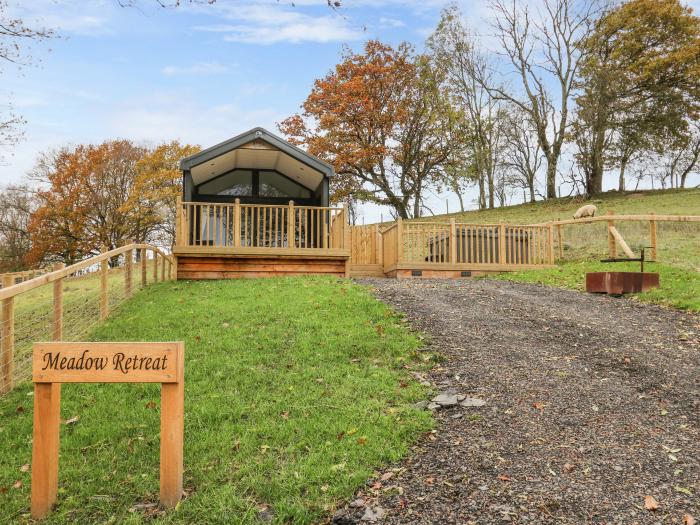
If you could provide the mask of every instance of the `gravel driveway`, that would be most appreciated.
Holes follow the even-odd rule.
[[[404,462],[369,484],[352,505],[336,514],[335,523],[352,523],[360,519],[392,524],[597,523],[605,524],[700,523],[700,317],[622,299],[590,295],[538,286],[486,280],[441,281],[384,279],[359,281],[373,287],[378,297],[406,315],[413,326],[428,335],[430,348],[443,354],[446,360],[424,377],[434,385],[436,393],[459,394],[487,402],[481,407],[454,406],[437,410],[437,432],[424,438]]]

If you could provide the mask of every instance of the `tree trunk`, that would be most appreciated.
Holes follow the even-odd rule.
[[[623,156],[621,160],[619,176],[618,189],[618,191],[622,192],[625,191],[625,173],[627,162],[627,158]]]
[[[547,199],[552,199],[557,197],[556,190],[556,163],[552,158],[547,158],[546,183],[546,189]]]
[[[534,178],[529,181],[528,185],[530,198],[530,202],[535,202],[535,195]]]
[[[479,175],[479,209],[485,209],[486,207],[485,186],[483,176]]]

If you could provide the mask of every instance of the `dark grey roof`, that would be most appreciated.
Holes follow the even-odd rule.
[[[195,166],[209,161],[256,139],[260,139],[277,148],[288,155],[329,177],[334,174],[334,170],[331,165],[297,147],[283,139],[261,127],[256,127],[250,130],[186,158],[181,159],[179,167],[183,170],[188,170]]]

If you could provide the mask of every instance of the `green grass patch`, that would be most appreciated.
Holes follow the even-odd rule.
[[[645,263],[645,271],[656,272],[660,273],[660,288],[648,292],[630,295],[633,299],[645,302],[663,305],[692,311],[700,312],[700,272],[690,269],[659,263]],[[559,263],[556,268],[532,270],[498,274],[490,278],[523,282],[536,283],[557,287],[583,291],[585,287],[585,273],[599,271],[639,271],[639,263],[602,263],[598,261],[585,260]]]
[[[62,419],[79,418],[74,424],[61,424],[60,487],[59,504],[45,523],[241,523],[258,523],[261,510],[271,513],[273,523],[313,523],[329,513],[372,475],[373,469],[402,457],[416,438],[433,425],[430,414],[411,407],[427,393],[411,376],[410,370],[424,368],[429,356],[419,352],[421,344],[399,317],[362,288],[347,281],[317,278],[278,279],[207,282],[167,282],[150,287],[122,306],[115,316],[90,333],[93,340],[182,340],[186,341],[185,458],[185,488],[189,495],[176,509],[154,518],[134,506],[158,502],[159,420],[159,385],[63,385]],[[0,402],[0,522],[29,522],[30,473],[21,467],[31,462],[32,389],[24,384]]]
[[[653,212],[660,214],[685,215],[700,215],[700,188],[689,189],[653,190],[621,192],[613,191],[606,192],[588,200],[574,199],[569,197],[503,207],[487,210],[474,210],[430,217],[430,220],[448,220],[453,217],[459,222],[478,223],[494,223],[503,222],[517,224],[529,224],[561,219],[571,219],[576,210],[584,204],[595,204],[599,214],[605,214],[609,211],[614,211],[617,215],[646,214]]]

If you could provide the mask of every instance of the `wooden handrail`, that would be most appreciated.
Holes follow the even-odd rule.
[[[148,244],[133,243],[103,253],[59,270],[53,271],[15,285],[0,289],[0,300],[7,299],[53,282],[68,276],[73,273],[114,257],[131,250],[138,249],[150,250],[169,260],[172,265],[175,262],[172,256],[164,252],[158,247]]]

